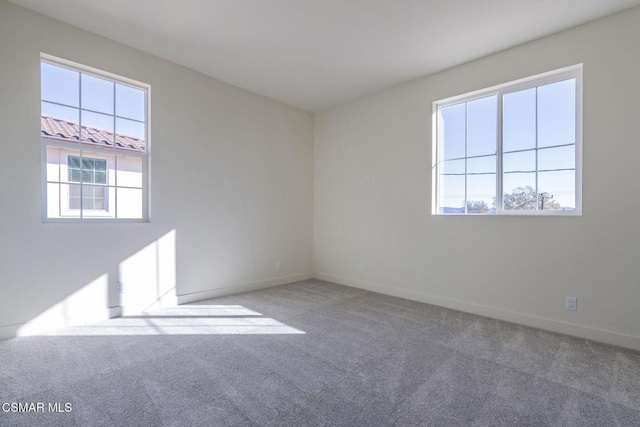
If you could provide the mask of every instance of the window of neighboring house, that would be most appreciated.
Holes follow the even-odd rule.
[[[140,221],[148,220],[148,149],[147,126],[148,86],[72,63],[43,55],[41,61],[41,137],[43,153],[44,198],[43,215],[44,220],[62,221],[95,220]]]
[[[582,101],[581,92],[582,66],[569,68],[434,103],[435,138],[434,143],[434,214],[480,214],[575,215],[581,213],[581,127]]]
[[[107,159],[101,159],[69,155],[67,159],[68,171],[68,182],[102,184],[99,186],[84,186],[82,193],[79,186],[71,186],[69,196],[69,209],[80,209],[95,210],[107,210],[107,193],[105,185],[107,184]]]

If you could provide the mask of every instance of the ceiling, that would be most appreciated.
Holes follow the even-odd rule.
[[[183,65],[223,81],[311,112],[326,109],[397,84],[429,74],[638,5],[640,0],[181,0],[10,0],[14,3],[111,39]]]

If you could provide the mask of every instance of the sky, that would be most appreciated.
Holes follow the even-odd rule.
[[[41,104],[42,114],[51,116],[77,123],[82,119],[82,125],[106,130],[110,132],[132,136],[141,139],[145,140],[145,94],[144,90],[98,78],[65,68],[42,62],[41,67]]]
[[[564,208],[575,208],[575,101],[576,79],[569,79],[503,95],[503,191],[506,195],[518,187],[529,186],[535,189],[537,176],[538,192],[548,192]],[[491,95],[470,102],[456,104],[439,109],[439,116],[440,206],[458,208],[464,206],[465,194],[465,165],[467,170],[466,183],[467,201],[485,201],[490,208],[496,195],[496,164],[498,95]],[[539,166],[536,174],[536,159]]]

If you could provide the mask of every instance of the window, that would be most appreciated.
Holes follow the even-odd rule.
[[[143,221],[148,219],[148,149],[147,126],[148,86],[62,60],[43,55],[41,62],[41,139],[43,154],[43,218],[47,221],[109,220],[120,221]]]
[[[582,66],[578,66],[434,103],[434,214],[482,214],[575,215],[581,213],[581,88]]]
[[[104,186],[87,186],[82,195],[79,186],[72,187],[69,196],[69,209],[80,209],[95,210],[107,210],[106,203],[107,194],[105,185],[107,184],[106,175],[107,167],[107,163],[106,159],[101,159],[69,155],[67,160],[68,170],[68,182],[102,184]]]

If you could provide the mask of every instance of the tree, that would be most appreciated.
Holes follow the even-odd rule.
[[[467,213],[488,213],[489,209],[489,207],[485,201],[467,201],[466,203]]]
[[[536,194],[535,190],[530,186],[523,187],[517,187],[510,193],[504,195],[504,210],[536,210],[536,198],[538,203],[538,210],[554,210],[561,209],[560,205],[557,201],[553,200],[553,195],[546,192],[540,192]]]

